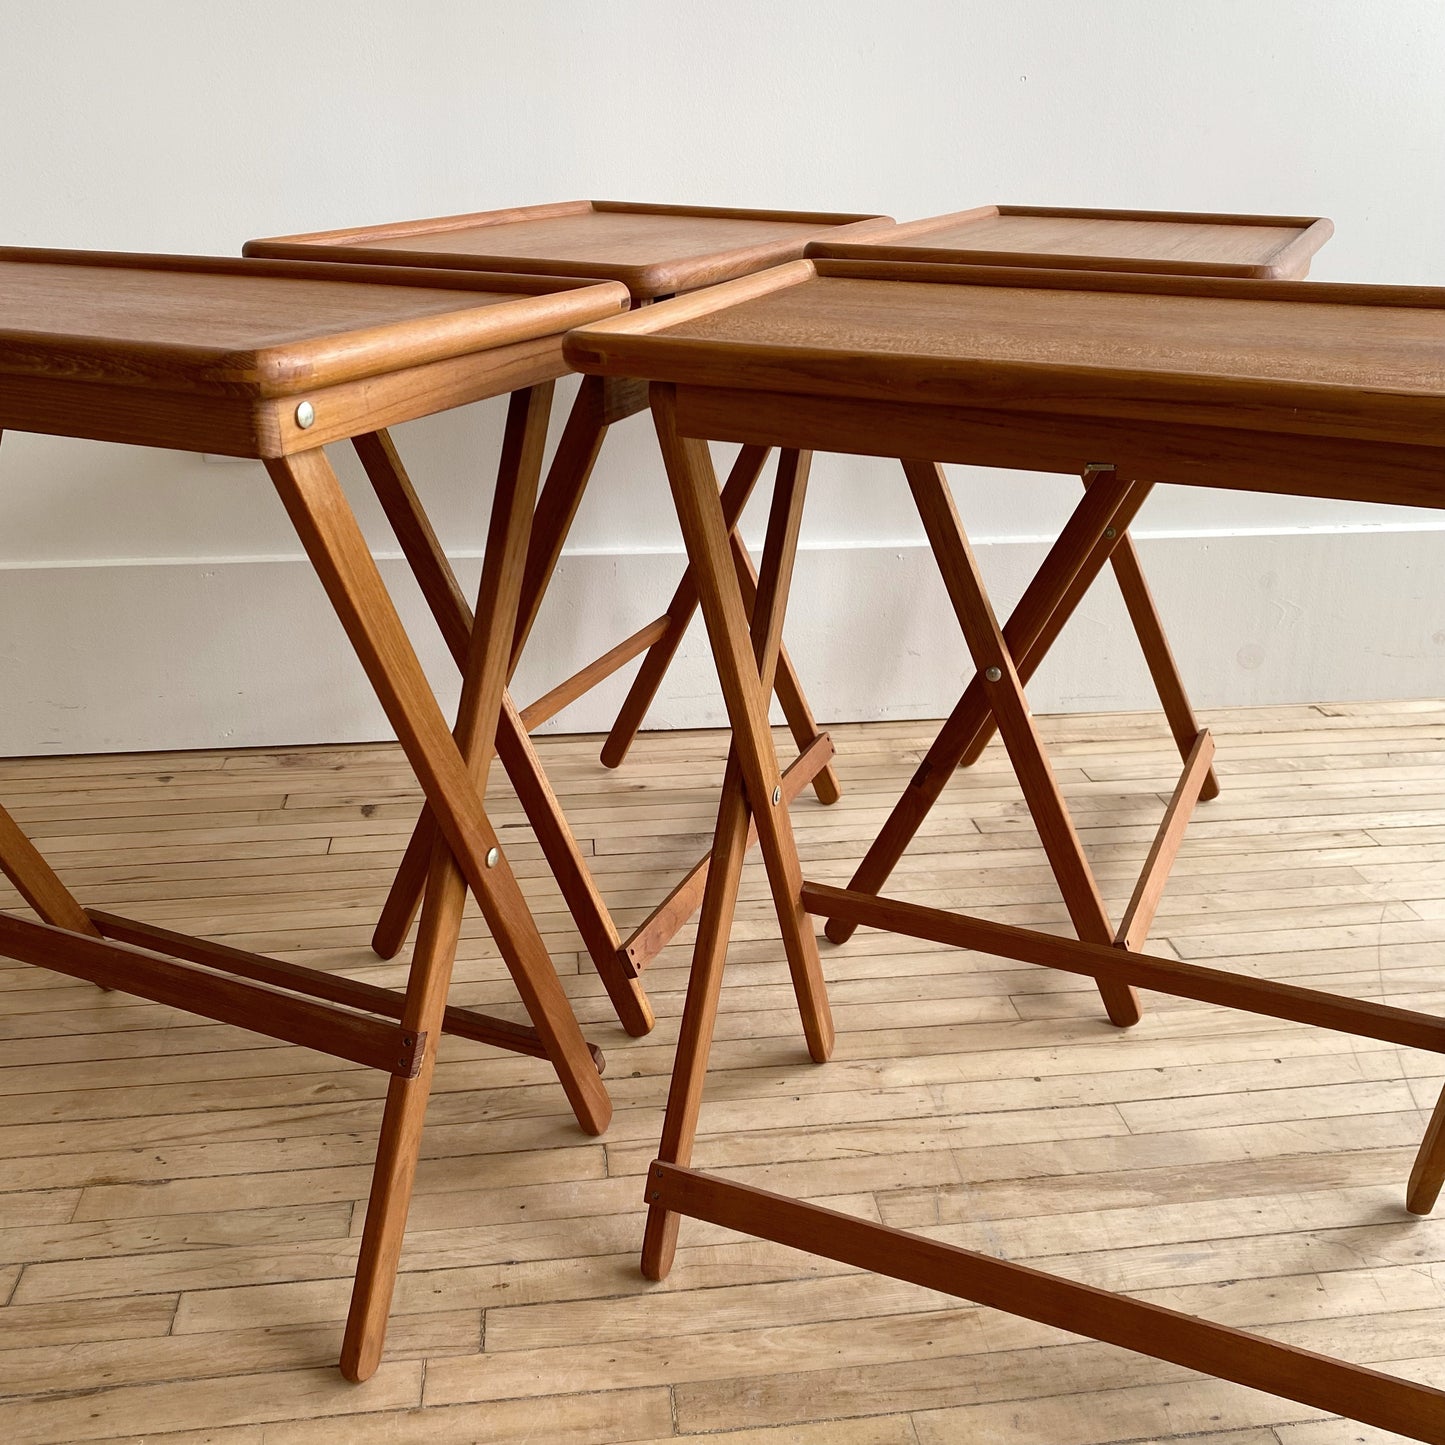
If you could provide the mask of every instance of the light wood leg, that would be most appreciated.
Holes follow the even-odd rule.
[[[1020,672],[1026,683],[1086,594],[1105,557],[1110,562],[1181,758],[1188,760],[1201,730],[1195,716],[1127,526],[1152,489],[1152,484],[1135,482],[1136,500],[1127,517],[1118,519],[1106,535],[1099,539],[1093,565],[1086,566],[1057,604],[1029,652],[1016,651],[1021,660]],[[975,730],[964,751],[962,766],[969,766],[978,761],[993,733],[993,720],[988,716]],[[1218,778],[1211,766],[1198,797],[1205,801],[1219,796]],[[1113,481],[1113,468],[1097,468],[1083,477],[1085,487]]]
[[[1158,695],[1181,757],[1187,760],[1201,729],[1195,715],[1132,539],[1125,535],[1110,560]],[[1211,766],[1199,794],[1200,799],[1209,800],[1218,796],[1220,789],[1216,773]]]
[[[340,1361],[342,1374],[355,1382],[369,1379],[381,1361],[436,1059],[440,1024],[445,1007],[466,896],[466,883],[443,838],[437,833],[421,923],[406,995],[404,1026],[426,1032],[420,1070],[413,1079],[393,1077],[389,1083]]]
[[[668,630],[649,648],[599,755],[605,767],[621,767],[697,609],[697,589],[691,567],[683,575],[664,615]],[[744,605],[751,611],[757,577],[750,557],[737,531],[738,522],[766,461],[769,449],[746,444],[740,451],[722,491],[723,516],[744,596]],[[809,748],[820,734],[790,656],[784,648],[780,657],[774,687],[800,752]],[[835,771],[828,765],[811,779],[815,794],[824,804],[833,804],[842,794]],[[797,466],[786,452],[780,457],[779,466]]]
[[[1077,934],[1085,942],[1112,944],[1114,931],[1032,719],[1010,648],[999,626],[953,502],[942,468],[934,463],[909,460],[903,464],[909,484],[976,668],[984,678],[990,705]],[[1137,1022],[1141,1016],[1136,992],[1126,984],[1100,979],[1099,986],[1110,1020],[1123,1027]]]
[[[643,985],[625,968],[619,935],[537,755],[526,728],[508,696],[504,701],[497,741],[499,755],[508,773],[586,948],[622,1026],[633,1038],[647,1035],[655,1025],[655,1015]]]
[[[664,614],[667,630],[647,651],[602,748],[599,760],[611,769],[622,765],[698,607],[698,593],[693,571],[690,565],[684,572]],[[741,448],[723,489],[721,503],[727,529],[731,535],[761,476],[770,448],[748,445]]]
[[[539,498],[533,522],[512,649],[508,678],[514,673],[531,632],[612,419],[608,406],[607,382],[597,377],[585,377],[582,381]]]
[[[780,650],[774,689],[800,755],[816,743],[820,733],[785,643]],[[745,606],[751,611],[756,597],[757,577],[749,554],[739,533],[735,529],[728,534]],[[841,789],[835,772],[830,765],[820,770],[811,781],[818,800],[828,806],[841,798]]]
[[[1078,505],[1006,623],[1002,634],[1026,682],[1107,560],[1115,536],[1122,532],[1147,495],[1148,487],[1122,482],[1110,475],[1095,482]],[[849,890],[878,894],[957,768],[973,747],[982,748],[994,724],[985,678],[975,674],[851,879]],[[851,937],[856,925],[833,917],[824,927],[829,940],[841,945]]]
[[[750,625],[727,542],[727,529],[706,446],[676,434],[669,389],[654,388],[654,414],[734,729],[722,792],[659,1155],[664,1162],[685,1163],[691,1158],[729,937],[751,818],[775,832],[775,848],[791,862],[772,891],[786,941],[795,915],[801,915],[801,877],[786,807],[772,801],[781,795],[781,777],[766,714],[776,668],[807,477],[807,456],[780,470]],[[811,961],[794,968],[795,948],[787,949],[812,1057],[821,1062],[831,1051],[834,1031],[815,945]],[[661,1280],[671,1268],[679,1218],[650,1199],[641,1265],[645,1277]],[[805,914],[800,918],[809,943],[814,941]]]
[[[51,925],[96,937],[101,936],[83,908],[54,872],[43,856],[4,808],[0,806],[0,869],[39,917]]]
[[[503,694],[496,742],[497,750],[591,957],[625,1029],[634,1036],[646,1035],[656,1022],[644,989],[621,964],[619,936],[510,696]],[[390,438],[383,433],[356,439],[354,444],[458,667],[464,667],[475,619]],[[384,958],[399,952],[422,900],[437,831],[429,810],[423,809],[375,929],[372,946]],[[560,494],[574,487],[573,508],[587,477],[576,478],[554,460],[548,484],[554,488],[554,516],[567,505]],[[595,408],[583,408],[581,396],[568,424],[577,447],[593,433],[600,443],[601,431]],[[517,608],[525,601],[528,573],[535,568],[533,545],[529,541]],[[508,676],[515,664],[520,618],[508,664]],[[544,590],[550,571],[549,563],[536,584]],[[580,415],[591,430],[572,427]]]
[[[1428,1215],[1433,1209],[1445,1178],[1445,1088],[1442,1088],[1412,1169],[1407,1187],[1406,1206],[1410,1212],[1419,1215]]]
[[[600,1133],[610,1118],[610,1103],[566,996],[457,745],[451,735],[335,475],[320,449],[266,462],[279,495],[418,778],[450,848],[475,896],[581,1125],[590,1133]]]

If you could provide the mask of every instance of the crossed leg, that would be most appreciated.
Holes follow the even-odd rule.
[[[356,1380],[370,1376],[379,1361],[466,891],[472,890],[582,1127],[599,1134],[608,1124],[612,1107],[562,987],[481,801],[500,709],[542,446],[550,387],[514,394],[476,611],[494,624],[472,630],[454,739],[448,730],[338,482],[320,449],[266,462],[273,482],[421,783],[440,830],[429,866],[426,912],[406,991],[403,1025],[425,1035],[421,1067],[413,1079],[394,1078],[390,1084],[342,1359],[343,1373]]]
[[[498,749],[624,1028],[635,1036],[649,1032],[654,1019],[637,976],[698,907],[709,859],[705,856],[625,941],[620,940],[527,739],[527,729],[587,691],[646,646],[646,655],[601,754],[605,766],[620,767],[697,608],[697,587],[690,568],[685,571],[665,614],[516,716],[509,697],[504,700]],[[509,673],[517,667],[607,431],[613,423],[648,408],[642,384],[613,378],[584,377],[538,501],[525,568]],[[454,656],[463,648],[470,625],[456,581],[388,437],[357,438],[356,448]],[[790,797],[810,782],[821,802],[832,803],[840,796],[830,739],[819,731],[785,647],[781,647],[775,678],[776,693],[801,752],[784,785]],[[374,932],[373,949],[384,958],[399,952],[421,905],[434,826],[424,812],[414,831]],[[746,606],[752,607],[757,583],[752,561],[735,529],[769,455],[766,447],[744,446],[721,493],[728,539]],[[796,453],[784,453],[779,467],[797,466]]]
[[[728,531],[706,443],[678,435],[671,387],[652,388],[654,415],[733,729],[659,1156],[662,1162],[688,1164],[692,1152],[725,961],[751,818],[756,824],[811,1057],[820,1063],[832,1053],[833,1025],[812,928],[801,902],[802,880],[768,714],[807,478],[807,455],[779,471],[751,620],[728,544]],[[646,1277],[662,1279],[674,1257],[679,1217],[651,1197],[641,1262]]]
[[[1200,734],[1127,531],[1150,492],[1152,484],[1119,480],[1112,468],[1099,467],[1085,474],[1086,492],[1002,630],[1021,683],[1029,681],[1106,563],[1112,561],[1182,757],[1192,766]],[[994,731],[995,719],[987,680],[981,672],[973,678],[855,872],[849,889],[878,894],[957,767],[976,761]],[[833,917],[824,929],[830,940],[841,944],[850,938],[856,925]],[[1219,788],[1207,760],[1198,797],[1215,797]],[[1094,913],[1087,888],[1065,885],[1066,898],[1076,893],[1087,913]],[[916,473],[922,463],[904,463]]]
[[[984,685],[986,703],[998,726],[1078,937],[1085,942],[1112,944],[1114,931],[1031,715],[1009,641],[997,621],[941,467],[933,463],[905,459],[904,471],[973,660]],[[1141,1016],[1137,995],[1129,985],[1100,978],[1098,986],[1110,1019],[1118,1026],[1133,1025]]]
[[[495,746],[621,1023],[633,1037],[647,1034],[655,1024],[654,1015],[643,987],[622,967],[618,934],[512,699],[503,691]],[[474,617],[390,438],[382,432],[356,438],[354,444],[412,570],[458,667],[463,669],[474,632]],[[418,911],[428,880],[437,831],[430,808],[423,808],[373,935],[373,948],[383,957],[393,957],[400,949]],[[518,655],[515,639],[525,618],[519,618],[506,664],[509,677]],[[524,565],[517,608],[525,606],[526,576]],[[517,514],[517,526],[529,526],[531,518]]]

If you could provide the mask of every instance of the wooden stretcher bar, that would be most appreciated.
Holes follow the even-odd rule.
[[[657,1162],[649,1169],[646,1192],[651,1205],[1019,1316],[1420,1439],[1439,1441],[1445,1434],[1445,1391],[1045,1272],[695,1170]]]

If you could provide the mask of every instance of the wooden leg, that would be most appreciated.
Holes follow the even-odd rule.
[[[1181,757],[1187,759],[1201,730],[1195,716],[1146,579],[1133,540],[1126,535],[1112,554],[1111,561],[1122,596],[1139,640],[1152,678]],[[1203,801],[1216,798],[1220,790],[1217,776],[1211,766],[1199,795]]]
[[[725,771],[708,872],[657,1159],[686,1166],[691,1160],[720,995],[727,949],[747,845],[749,811],[736,745],[732,746]],[[650,1192],[640,1266],[645,1278],[662,1281],[667,1275],[674,1261],[680,1216],[661,1207]]]
[[[1115,934],[1033,722],[1010,649],[996,619],[941,468],[937,464],[911,460],[904,463],[905,473],[973,660],[986,685],[990,705],[1078,936],[1086,942],[1111,944]],[[1141,1015],[1136,993],[1129,985],[1100,979],[1099,986],[1110,1020],[1121,1027],[1137,1023]]]
[[[684,573],[665,612],[666,631],[648,650],[602,749],[599,759],[609,768],[620,767],[627,754],[682,641],[698,605],[698,593],[691,566]],[[722,491],[721,503],[725,522],[730,534],[734,531],[744,508],[760,479],[770,448],[750,445],[742,447]]]
[[[614,769],[622,764],[684,636],[698,604],[697,590],[690,567],[684,574],[665,613],[666,631],[649,649],[600,754],[603,764]],[[742,448],[722,492],[723,514],[747,609],[752,608],[757,578],[751,560],[736,529],[743,510],[761,474],[769,449],[748,445]],[[820,734],[790,657],[784,649],[779,660],[774,687],[800,752],[810,747]],[[818,800],[831,805],[842,795],[835,771],[828,765],[811,780]],[[783,453],[778,466],[797,465],[787,460],[793,453]]]
[[[1412,1168],[1407,1189],[1406,1204],[1408,1210],[1417,1215],[1428,1215],[1433,1209],[1445,1179],[1445,1089],[1443,1087]]]
[[[611,418],[608,410],[606,382],[601,377],[585,377],[582,381],[538,501],[532,527],[508,677],[515,672],[607,432]]]
[[[1098,480],[1084,495],[1005,625],[1003,635],[1024,682],[1031,676],[1067,619],[1107,560],[1112,541],[1106,534],[1122,532],[1147,495],[1148,487],[1122,482],[1111,476]],[[994,723],[985,678],[977,673],[968,686],[848,884],[851,890],[877,894],[970,749],[986,742]],[[839,945],[850,939],[855,925],[833,917],[824,928],[828,938]]]
[[[439,1024],[445,1007],[466,896],[466,884],[443,838],[437,833],[422,920],[407,990],[404,1026],[427,1031],[420,1069],[414,1079],[392,1078],[389,1083],[340,1362],[343,1376],[357,1382],[368,1379],[380,1364],[412,1193],[427,1105],[436,1062]]]
[[[496,747],[581,935],[625,1029],[633,1036],[646,1035],[656,1022],[644,989],[621,964],[619,936],[512,701],[503,695]],[[356,439],[354,444],[458,667],[464,666],[473,631],[473,615],[391,441],[384,433]],[[373,948],[385,958],[400,951],[421,902],[437,830],[428,810],[424,810],[411,838],[373,936]],[[574,488],[573,509],[587,475],[576,478],[554,460],[547,485],[554,488],[554,511],[565,508],[559,491]],[[581,396],[568,425],[582,417],[599,443],[602,432],[595,409],[581,407]],[[534,568],[534,547],[529,543],[521,585],[524,598],[529,570]],[[538,575],[541,590],[550,575],[550,565]],[[507,674],[516,663],[516,630]]]
[[[1120,519],[1099,542],[1096,566],[1086,567],[1058,603],[1033,648],[1029,665],[1020,669],[1025,682],[1048,651],[1089,588],[1104,557],[1110,562],[1181,758],[1187,760],[1201,731],[1156,609],[1138,554],[1128,531],[1129,519]],[[993,733],[992,719],[987,717],[968,742],[961,764],[966,767],[978,761]],[[1211,766],[1199,796],[1203,801],[1219,796],[1219,783]],[[1104,479],[1113,480],[1113,467],[1097,467],[1084,474],[1085,488]],[[1137,501],[1129,516],[1135,515],[1153,484],[1136,483]]]
[[[38,850],[5,809],[0,806],[0,869],[39,917],[53,926],[97,937],[99,932],[80,904],[61,881]]]
[[[800,754],[815,744],[820,733],[786,646],[782,645],[780,652],[774,689]],[[757,581],[751,558],[738,532],[734,530],[728,535],[745,605],[751,611],[755,601]],[[813,790],[820,802],[830,806],[841,798],[841,789],[835,772],[829,764],[812,779]]]
[[[320,449],[266,462],[268,470],[303,544],[421,784],[445,838],[476,898],[579,1121],[588,1132],[600,1133],[610,1118],[610,1100],[594,1067],[569,1002],[486,813],[472,776],[445,722],[339,484]]]
[[[624,966],[619,935],[519,715],[508,697],[504,702],[497,742],[499,753],[595,967],[623,1027],[633,1037],[645,1036],[654,1028],[656,1019],[644,987]]]
[[[653,387],[653,410],[733,728],[732,738],[659,1154],[667,1162],[687,1163],[692,1150],[730,930],[752,814],[762,835],[777,909],[812,1056],[821,1062],[832,1050],[833,1026],[811,929],[801,906],[801,876],[787,811],[781,804],[781,776],[767,717],[806,481],[807,459],[779,474],[751,626],[730,556],[726,526],[706,445],[676,433],[671,388]],[[678,1220],[651,1197],[641,1259],[643,1274],[657,1280],[667,1275],[675,1251]]]

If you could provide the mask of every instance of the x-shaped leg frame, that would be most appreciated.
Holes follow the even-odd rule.
[[[583,1130],[600,1134],[610,1121],[611,1103],[600,1075],[600,1057],[587,1044],[484,807],[483,798],[502,702],[510,641],[550,402],[551,383],[513,394],[476,615],[495,622],[469,635],[456,728],[450,732],[334,472],[320,449],[266,461],[267,469],[329,598],[425,792],[438,829],[428,863],[425,910],[404,994],[83,908],[7,814],[0,809],[0,866],[43,922],[0,913],[0,953],[379,1069],[391,1075],[340,1367],[349,1378],[367,1379],[380,1361],[439,1037],[450,1032],[550,1060]],[[474,893],[530,1018],[530,1028],[446,1004],[467,890]]]
[[[495,746],[621,1023],[633,1037],[647,1034],[655,1024],[654,1015],[642,985],[621,964],[619,936],[510,695],[503,691]],[[456,664],[463,668],[474,634],[473,614],[388,434],[378,433],[356,438],[353,443]],[[421,905],[438,829],[431,809],[424,806],[375,931],[372,945],[383,958],[398,953]],[[505,666],[509,678],[521,653],[515,637],[529,622],[519,615]],[[524,613],[536,611],[521,570],[517,603]],[[530,527],[530,505],[525,517],[518,508],[517,527]],[[523,557],[529,554],[524,531],[519,549]]]
[[[1019,687],[1004,681],[1005,662],[989,647],[990,662],[976,673],[852,878],[850,891],[878,894],[957,767],[977,761],[997,725],[1001,731],[1079,937],[1098,942],[1119,941],[1136,950],[1144,943],[1185,828],[1198,799],[1217,796],[1212,736],[1196,722],[1127,529],[1151,490],[1151,484],[1122,480],[1110,466],[1095,466],[1085,476],[1085,494],[999,635]],[[1114,932],[1046,762],[1040,767],[1033,746],[1020,736],[1019,689],[1031,678],[1105,564],[1112,563],[1185,766],[1118,932]],[[932,542],[940,528],[964,537],[940,470],[908,460],[903,465]],[[1119,1025],[1138,1021],[1128,1000],[1103,990],[1110,1017]],[[830,918],[825,931],[834,943],[846,942],[856,926],[843,918]],[[1001,713],[1014,714],[1012,744]],[[970,621],[976,635],[986,620],[976,614]],[[976,574],[970,551],[965,564]]]
[[[506,699],[497,747],[622,1022],[632,1035],[646,1034],[653,1016],[637,977],[699,908],[711,855],[706,853],[626,940],[620,940],[536,762],[525,735],[646,650],[646,655],[600,756],[606,767],[620,767],[698,607],[698,592],[691,568],[686,570],[664,614],[519,712]],[[607,432],[612,424],[647,409],[647,390],[640,382],[585,376],[539,497],[526,561],[508,678],[518,665]],[[471,624],[462,616],[455,580],[388,438],[357,439],[358,452],[455,657]],[[810,782],[821,802],[834,803],[841,794],[831,763],[834,744],[818,729],[786,648],[780,642],[773,686],[801,752],[782,781],[789,801]],[[372,945],[382,957],[393,957],[401,947],[420,906],[432,827],[425,814],[414,832],[376,930]],[[741,450],[721,494],[729,550],[748,608],[752,606],[758,579],[736,526],[767,461],[769,448],[748,445]],[[783,453],[779,468],[798,466],[797,453]]]
[[[802,914],[834,918],[1094,977],[1118,1022],[1133,1011],[1136,986],[1445,1053],[1445,1021],[1427,1014],[1148,955],[1111,936],[1100,907],[1095,936],[1072,939],[803,880],[781,791],[781,772],[768,723],[768,699],[802,498],[799,484],[776,496],[752,623],[729,562],[725,525],[705,444],[678,433],[673,388],[653,387],[654,412],[734,732],[659,1153],[646,1181],[647,1220],[641,1264],[645,1277],[662,1280],[672,1267],[681,1217],[695,1218],[934,1289],[1425,1440],[1443,1440],[1444,1391],[1090,1286],[708,1174],[690,1166],[749,817],[756,819],[793,982],[818,980],[807,997],[815,1019],[825,1019],[827,1005]],[[1024,698],[1017,655],[995,617],[941,472],[933,463],[908,462],[907,476],[1001,734],[1051,856],[1067,865],[1059,881],[1087,879],[1087,872]],[[1207,772],[1208,748],[1196,742],[1186,771],[1196,792]],[[1086,896],[1070,899],[1076,923],[1093,918],[1094,908]]]

